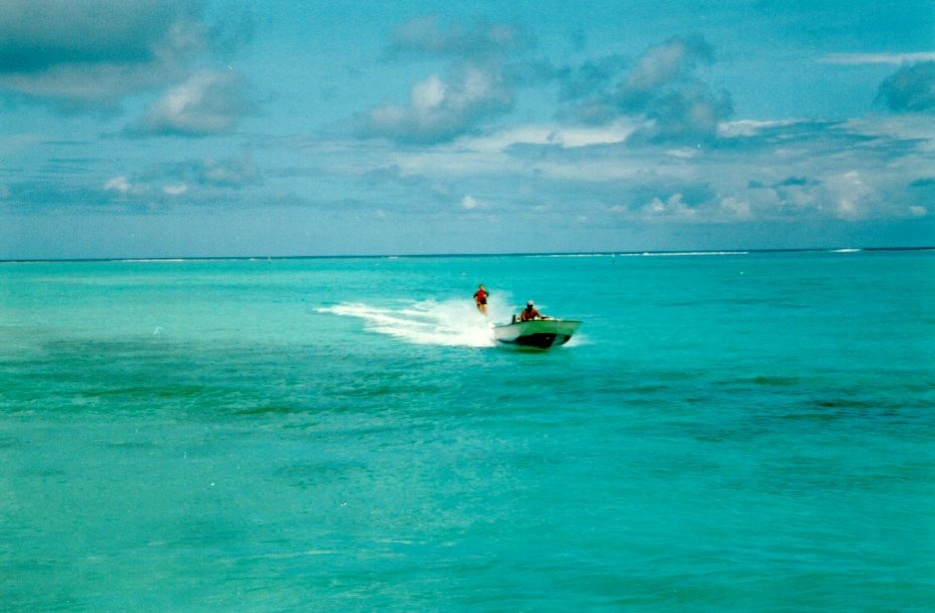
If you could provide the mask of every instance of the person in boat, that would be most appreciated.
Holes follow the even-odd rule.
[[[476,305],[479,311],[485,315],[487,314],[487,299],[489,294],[484,287],[483,284],[480,284],[478,290],[474,293],[474,297]]]
[[[532,300],[529,300],[526,307],[520,314],[519,321],[523,322],[538,319],[544,319],[544,316],[536,309]]]

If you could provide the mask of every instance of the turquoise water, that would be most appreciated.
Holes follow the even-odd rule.
[[[935,599],[935,252],[833,252],[650,257],[497,257],[45,263],[0,265],[0,609],[98,611],[472,610],[924,611]],[[491,319],[501,321],[531,297],[545,314],[585,320],[579,335],[564,347],[541,353],[496,347],[470,298],[480,281],[491,291]]]

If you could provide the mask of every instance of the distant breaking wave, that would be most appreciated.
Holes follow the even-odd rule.
[[[641,257],[655,257],[678,256],[686,257],[691,256],[720,256],[749,255],[751,251],[696,251],[674,252],[659,252],[648,251],[642,252],[571,253],[559,254],[535,254],[519,257],[548,258],[586,258]]]
[[[716,256],[749,255],[749,251],[688,251],[686,252],[654,252],[628,253],[618,254],[622,257],[661,257]]]
[[[317,308],[316,312],[361,319],[369,331],[390,336],[413,344],[472,347],[492,347],[495,343],[488,319],[479,314],[472,302],[460,299],[440,302],[431,300],[403,304],[398,307],[387,307],[356,303],[344,303],[334,306]]]

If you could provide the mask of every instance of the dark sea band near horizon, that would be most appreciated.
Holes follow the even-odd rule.
[[[683,250],[590,251],[528,252],[478,253],[365,253],[288,255],[274,254],[189,256],[185,255],[163,256],[81,257],[27,258],[0,258],[0,263],[23,263],[142,262],[220,261],[231,260],[309,260],[332,259],[437,258],[491,258],[514,257],[592,257],[677,256],[734,255],[797,253],[835,253],[935,251],[935,245],[916,246],[841,248],[788,248],[764,249]]]
[[[221,611],[346,610],[925,611],[935,599],[935,252],[924,248],[646,253],[409,256],[193,258],[4,262],[0,274],[0,611]],[[495,346],[488,324],[505,320],[530,298],[544,314],[585,321],[569,345],[547,351],[520,351]],[[471,296],[480,282],[490,291],[489,321],[476,311]]]

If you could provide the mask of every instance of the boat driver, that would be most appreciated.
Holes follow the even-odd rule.
[[[529,300],[525,309],[521,312],[520,317],[520,321],[523,322],[532,320],[537,319],[542,319],[543,317],[539,311],[535,308],[532,300]]]

